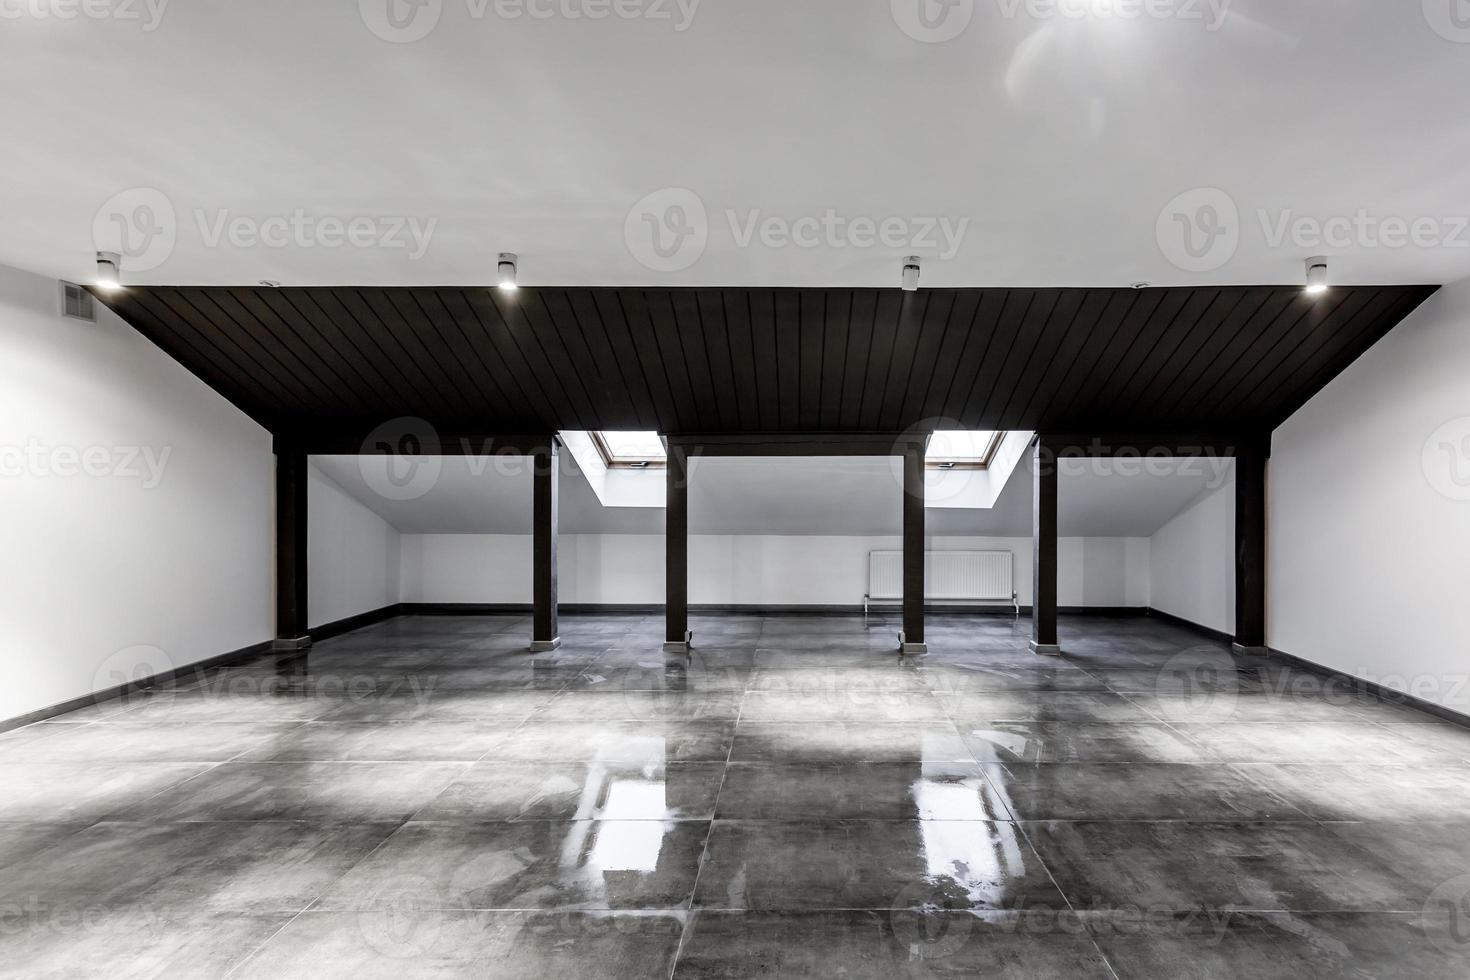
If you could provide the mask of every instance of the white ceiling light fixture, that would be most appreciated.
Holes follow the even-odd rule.
[[[1319,256],[1308,259],[1306,263],[1306,285],[1305,290],[1308,294],[1316,296],[1326,293],[1329,288],[1327,258]]]
[[[515,253],[503,252],[498,255],[497,278],[499,289],[505,292],[514,292],[519,288],[517,280],[518,257]]]
[[[904,259],[901,281],[902,290],[908,292],[914,292],[918,290],[920,274],[920,258],[916,256],[909,256]]]
[[[96,255],[97,274],[95,280],[95,286],[108,291],[113,291],[121,288],[120,273],[120,265],[121,257],[118,253],[98,251]]]

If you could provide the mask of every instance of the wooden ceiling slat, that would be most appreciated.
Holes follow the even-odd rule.
[[[858,431],[879,431],[886,383],[889,376],[902,307],[904,294],[889,292],[876,295],[873,324],[868,360],[864,368],[864,380],[857,427]]]
[[[1219,368],[1222,354],[1229,349],[1257,318],[1275,316],[1288,306],[1292,298],[1291,292],[1280,290],[1253,290],[1232,315],[1217,328],[1202,345],[1192,351],[1172,369],[1173,379],[1154,387],[1162,389],[1147,399],[1146,417],[1166,418],[1182,415],[1179,406],[1187,399],[1191,398],[1210,375]]]
[[[657,429],[656,415],[640,365],[620,323],[617,329],[605,318],[592,293],[584,288],[561,291],[555,303],[549,302],[554,320],[560,305],[564,303],[568,315],[575,318],[594,364],[600,390],[616,391],[631,418],[631,427],[640,430]]]
[[[1000,313],[1009,293],[1004,290],[978,290],[978,300],[965,332],[964,342],[956,364],[955,373],[943,397],[938,414],[961,428],[965,424],[962,419],[975,377],[985,360],[993,338]]]
[[[1239,389],[1282,339],[1289,336],[1305,336],[1320,322],[1331,317],[1349,294],[1339,292],[1329,297],[1295,304],[1298,315],[1278,318],[1269,329],[1225,371],[1221,373],[1204,397],[1195,406],[1195,411],[1206,417],[1212,417],[1239,402]]]
[[[344,298],[345,291],[322,288],[278,289],[302,314],[303,319],[312,324],[322,324],[321,334],[324,343],[337,344],[345,351],[356,351],[359,356],[359,368],[381,391],[380,404],[392,400],[397,404],[424,404],[423,397],[407,370],[403,354],[385,346],[378,333],[368,328],[361,318],[360,312],[349,309]]]
[[[822,290],[800,290],[798,294],[798,376],[799,380],[798,411],[798,428],[803,431],[819,431],[821,427],[820,415],[823,377],[822,372],[825,354],[826,296]]]
[[[628,375],[640,377],[644,380],[643,400],[652,412],[653,429],[669,432],[676,423],[677,417],[672,395],[662,367],[657,361],[656,352],[645,348],[632,326],[623,295],[614,291],[591,291],[591,296],[604,323]]]
[[[1032,362],[1038,372],[1032,379],[1022,381],[1021,389],[1026,398],[1019,403],[1013,417],[1019,419],[1034,417],[1032,413],[1044,410],[1053,399],[1090,335],[1086,329],[1079,329],[1079,324],[1097,323],[1104,316],[1109,303],[1116,300],[1121,304],[1125,298],[1118,294],[1096,291],[1086,291],[1075,310],[1071,321],[1058,342],[1049,338],[1033,357]]]
[[[956,296],[952,293],[940,293],[930,297],[918,332],[912,364],[905,383],[898,420],[919,420],[924,418],[923,409],[932,391],[938,360],[954,310]]]
[[[975,374],[963,408],[959,419],[965,427],[984,428],[985,406],[993,396],[1002,365],[1008,357],[1018,333],[1036,297],[1037,291],[1028,289],[1007,290],[994,327],[990,345]]]
[[[699,310],[697,298],[693,292],[685,290],[664,293],[672,323],[681,344],[687,372],[701,426],[718,428],[720,424],[720,396],[715,386],[709,351],[709,341]]]
[[[247,384],[253,379],[268,379],[277,397],[284,395],[299,410],[320,410],[326,403],[280,365],[270,350],[262,351],[253,339],[237,331],[222,329],[221,325],[175,290],[162,289],[142,300],[144,306],[149,306],[161,322],[180,334],[220,339],[217,347],[231,370]]]
[[[1157,316],[1151,319],[1149,327],[1139,338],[1117,369],[1116,380],[1109,397],[1110,409],[1120,417],[1127,417],[1141,387],[1147,385],[1149,377],[1157,377],[1161,364],[1167,363],[1168,353],[1179,345],[1178,335],[1189,331],[1192,326],[1206,321],[1216,307],[1220,296],[1220,290],[1212,288],[1190,289],[1182,305],[1173,310],[1169,316]]]
[[[945,404],[960,362],[961,355],[972,334],[972,326],[981,295],[976,291],[963,291],[957,293],[947,315],[942,339],[935,356],[936,363],[918,412],[924,419],[938,419],[944,417]]]
[[[542,392],[551,400],[554,417],[572,419],[572,428],[584,428],[583,420],[592,417],[592,401],[582,380],[573,369],[559,330],[553,330],[545,319],[543,305],[530,295],[508,294],[495,289],[489,293],[489,303],[496,311],[503,326],[503,336],[514,349]]]
[[[194,332],[178,333],[147,309],[146,299],[131,290],[108,297],[115,311],[138,330],[143,336],[181,364],[188,366],[207,385],[259,423],[268,427],[276,424],[282,410],[281,404],[271,402],[259,388],[243,383],[245,378],[212,342],[207,342]]]
[[[382,395],[364,384],[352,366],[350,355],[343,356],[346,349],[319,342],[320,333],[308,325],[304,330],[300,324],[280,316],[264,294],[256,294],[249,290],[218,290],[211,293],[220,308],[228,312],[234,321],[253,318],[265,325],[273,335],[291,337],[288,347],[304,366],[312,369],[312,383],[329,385],[355,414],[362,415],[378,410]]]
[[[558,416],[558,408],[522,355],[487,290],[470,288],[460,290],[461,297],[474,319],[469,329],[478,333],[488,345],[487,360],[491,356],[502,372],[502,385],[510,397],[517,399],[525,412],[543,421],[546,427],[553,427]]]
[[[886,377],[882,395],[879,423],[886,431],[899,431],[904,427],[896,421],[902,418],[903,405],[920,338],[933,295],[932,291],[900,292],[900,305],[891,357],[887,366]]]
[[[461,292],[454,289],[437,289],[423,295],[421,305],[427,315],[448,319],[471,353],[465,365],[474,374],[480,395],[488,401],[498,417],[519,422],[529,422],[531,417],[509,392],[505,383],[503,365]]]
[[[740,387],[735,376],[734,353],[730,338],[730,331],[721,294],[716,290],[701,289],[693,294],[699,323],[704,333],[707,360],[711,376],[719,423],[724,431],[736,431],[742,428],[740,416]]]
[[[800,324],[801,306],[799,290],[787,291],[775,291],[772,296],[773,320],[777,361],[774,372],[777,384],[777,407],[780,428],[787,431],[800,431]]]
[[[852,309],[852,296],[849,290],[832,290],[828,294],[823,325],[824,344],[821,371],[821,399],[818,428],[822,431],[837,431],[841,426],[841,412]]]
[[[1296,286],[1232,286],[1167,289],[939,289],[908,293],[887,289],[722,289],[526,288],[512,296],[483,288],[243,287],[136,287],[101,299],[232,403],[281,434],[326,428],[365,432],[398,415],[420,415],[447,431],[540,431],[579,428],[653,428],[666,433],[757,434],[812,432],[891,434],[949,418],[966,427],[1087,431],[1254,431],[1275,426],[1435,291],[1433,286],[1340,287],[1314,300]]]
[[[1000,363],[998,373],[982,409],[982,415],[998,424],[1003,408],[1014,395],[1019,377],[1024,370],[1030,356],[1063,294],[1062,290],[1052,289],[1033,290],[1033,299],[1011,341],[1005,357]],[[996,428],[997,424],[990,424],[985,428]]]
[[[1215,355],[1207,373],[1182,395],[1174,408],[1174,412],[1187,415],[1198,414],[1200,405],[1208,401],[1220,384],[1220,380],[1235,368],[1252,347],[1273,336],[1282,323],[1293,324],[1309,312],[1313,305],[1300,290],[1280,289],[1277,299],[1285,302],[1268,303],[1263,313],[1246,322],[1236,335],[1227,339],[1221,350]]]
[[[674,317],[667,290],[649,290],[645,293],[649,319],[655,342],[680,409],[681,425],[699,432],[707,428],[700,402],[703,393],[696,390],[689,364],[688,351]]]
[[[1024,357],[1017,357],[1018,370],[1004,400],[995,410],[996,429],[1004,430],[1023,414],[1019,411],[1035,394],[1040,381],[1066,335],[1074,332],[1073,328],[1087,294],[1077,290],[1065,290],[1060,292],[1050,310],[1028,345]]]
[[[1433,287],[1412,286],[1389,291],[1395,296],[1387,309],[1377,318],[1363,321],[1360,329],[1344,332],[1314,352],[1297,368],[1292,377],[1283,379],[1277,390],[1261,400],[1253,410],[1253,420],[1256,424],[1275,425],[1292,415],[1324,386],[1344,371],[1394,327],[1413,312],[1436,291]]]
[[[354,289],[342,294],[343,301],[376,337],[383,338],[388,349],[397,352],[406,368],[412,369],[415,390],[426,409],[425,418],[441,417],[456,421],[464,409],[456,405],[441,374],[425,363],[433,358],[432,351],[424,347],[423,340],[404,324],[400,315],[387,305],[380,291],[372,289]]]
[[[845,429],[861,418],[863,398],[877,308],[877,294],[872,291],[849,291],[850,316],[847,334],[847,348],[844,363],[838,426]]]

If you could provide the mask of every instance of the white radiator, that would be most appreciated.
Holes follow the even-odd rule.
[[[928,601],[975,602],[1004,602],[1015,606],[1017,600],[1013,580],[1013,554],[1008,551],[933,551],[925,553],[925,596]],[[901,551],[872,551],[869,556],[869,587],[864,601],[895,601],[903,598],[903,556]]]

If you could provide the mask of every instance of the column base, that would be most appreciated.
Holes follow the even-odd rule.
[[[686,631],[683,641],[666,641],[663,645],[662,652],[666,654],[688,654],[692,646],[692,632]]]
[[[562,643],[560,637],[556,637],[549,640],[532,640],[529,648],[531,653],[541,653],[554,651],[560,647]]]
[[[914,656],[927,654],[928,650],[927,642],[912,643],[907,641],[905,633],[901,632],[898,637],[899,641],[900,656]]]
[[[300,637],[294,638],[277,638],[272,641],[271,652],[299,652],[309,649],[313,643],[310,635]]]
[[[1237,643],[1232,643],[1232,652],[1236,655],[1242,656],[1263,657],[1269,657],[1270,651],[1268,647],[1264,646],[1250,646]]]
[[[1041,656],[1059,657],[1063,653],[1059,644],[1043,644],[1031,639],[1029,644],[1029,648],[1032,653]]]

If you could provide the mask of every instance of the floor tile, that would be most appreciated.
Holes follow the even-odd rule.
[[[716,818],[735,820],[785,820],[844,819],[891,820],[1008,820],[1009,814],[980,766],[973,763],[934,762],[917,765],[874,763],[856,765],[770,764],[729,765],[719,799]]]
[[[683,915],[639,913],[507,913],[423,910],[407,908],[366,912],[310,912],[296,918],[232,976],[231,980],[272,980],[301,976],[325,980],[393,980],[405,977],[509,977],[542,980],[667,980],[684,926]]]
[[[553,909],[686,909],[693,892],[709,827],[705,822],[634,820],[628,821],[582,820],[480,823],[458,822],[409,822],[331,888],[315,907],[322,910],[413,908],[507,910]]]
[[[1211,761],[1205,750],[1180,730],[1163,724],[1119,724],[1012,721],[960,729],[960,736],[975,758],[982,763],[1189,763]]]
[[[840,977],[849,980],[915,980],[986,977],[1026,980],[1037,978],[1112,978],[1109,970],[1079,919],[1066,913],[985,913],[903,910],[888,912],[737,913],[702,911],[696,914],[674,974],[675,980],[741,980],[754,976],[803,978]]]
[[[1075,910],[1095,911],[1133,908],[1163,911],[1222,909],[1301,911],[1407,911],[1422,908],[1424,895],[1389,864],[1312,823],[1115,822],[1025,823],[1025,833]]]
[[[1272,792],[1233,767],[1221,765],[1129,764],[1121,765],[1012,765],[988,770],[1003,801],[1020,820],[1301,820],[1305,815],[1290,803],[1284,792]]]
[[[119,818],[137,821],[184,821],[299,820],[330,822],[373,822],[406,820],[424,806],[465,770],[466,764],[442,763],[286,763],[228,762],[122,812]]]
[[[603,819],[632,820],[711,820],[726,768],[721,763],[644,762],[611,760],[605,761],[482,762],[470,768],[416,815],[419,820],[468,820],[473,821]]]
[[[815,821],[799,823],[715,821],[694,904],[707,909],[778,911],[840,908],[886,910],[897,908],[996,909],[1064,909],[1064,900],[1015,824],[956,821]]]

